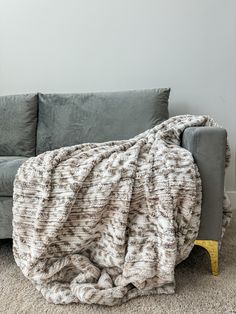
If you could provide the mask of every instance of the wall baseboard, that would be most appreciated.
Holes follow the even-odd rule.
[[[230,199],[232,207],[232,209],[235,209],[236,211],[236,191],[227,191],[227,193]]]

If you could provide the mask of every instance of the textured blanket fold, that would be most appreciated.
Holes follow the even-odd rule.
[[[15,179],[13,201],[13,251],[16,262],[26,277],[30,279],[48,301],[58,304],[64,304],[73,302],[92,303],[111,305],[119,304],[139,295],[166,293],[173,293],[175,285],[174,276],[175,265],[187,257],[192,249],[199,230],[201,206],[201,182],[198,170],[191,154],[180,146],[181,135],[185,128],[192,126],[216,126],[215,122],[207,116],[194,116],[186,115],[174,117],[131,139],[97,144],[83,144],[50,151],[29,159],[20,167]],[[229,215],[224,214],[224,225],[229,221]],[[229,208],[225,208],[225,212],[229,213]]]

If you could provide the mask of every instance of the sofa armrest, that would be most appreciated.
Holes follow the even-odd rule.
[[[216,127],[190,127],[185,129],[182,139],[182,147],[190,151],[192,154],[199,170],[202,182],[202,207],[200,227],[198,237],[198,239],[205,240],[220,240],[221,235],[223,208],[224,183],[225,163],[225,155],[227,139],[227,134],[225,129]]]

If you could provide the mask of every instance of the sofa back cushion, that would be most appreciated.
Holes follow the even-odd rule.
[[[169,89],[151,89],[153,90],[130,91],[105,93],[61,94],[39,94],[39,110],[37,136],[37,154],[60,147],[74,145],[87,142],[102,142],[121,139],[128,139],[152,127],[168,118],[168,105]]]
[[[0,156],[34,156],[36,148],[36,135],[37,113],[37,94],[26,94],[28,95],[6,96],[0,96]]]

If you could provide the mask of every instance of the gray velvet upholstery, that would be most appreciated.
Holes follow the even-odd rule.
[[[1,96],[0,99],[0,156],[35,156],[36,125],[37,121],[37,95],[33,94],[27,94],[29,95],[5,96]]]
[[[73,145],[86,142],[101,142],[120,139],[128,139],[152,127],[168,118],[168,105],[169,89],[151,89],[153,90],[132,91],[105,93],[83,94],[39,94],[39,110],[37,140],[37,154],[60,147]]]
[[[221,235],[223,202],[224,182],[224,176],[225,154],[227,137],[226,130],[221,128],[203,127],[193,127],[186,129],[183,135],[183,147],[189,150],[192,154],[198,166],[202,182],[202,207],[200,228],[198,238],[204,240],[220,240]]]
[[[13,192],[13,184],[16,173],[18,169],[25,160],[27,160],[27,157],[4,156],[3,156],[4,157],[0,156],[0,196],[12,196]]]
[[[12,203],[13,205],[12,197],[0,197],[0,239],[9,238],[13,237],[12,236]]]

